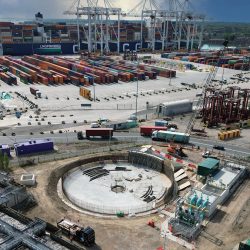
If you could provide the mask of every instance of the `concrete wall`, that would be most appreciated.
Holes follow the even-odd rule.
[[[168,189],[164,199],[165,204],[169,203],[176,195],[178,190],[178,186],[176,182],[175,181],[174,177],[174,173],[172,164],[170,160],[166,159],[165,161],[164,159],[163,172],[170,180],[171,181],[171,185],[169,189]]]

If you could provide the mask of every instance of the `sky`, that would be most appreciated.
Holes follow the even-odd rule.
[[[71,4],[77,0],[0,0],[0,20],[9,19],[34,19],[34,14],[39,11],[43,13],[45,18],[66,18],[62,13],[66,10],[70,8]],[[208,21],[213,21],[240,22],[245,22],[250,23],[250,0],[187,0],[191,2],[191,6],[198,12],[206,15]],[[131,9],[142,0],[110,0],[110,2],[115,4],[116,7],[120,7],[124,10],[129,10]],[[154,0],[159,3],[159,5],[163,6],[170,0]],[[87,3],[87,0],[80,0],[83,2]],[[183,1],[185,0],[178,0]]]

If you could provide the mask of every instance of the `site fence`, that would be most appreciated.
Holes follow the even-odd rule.
[[[113,144],[108,146],[93,148],[86,149],[75,151],[71,151],[59,153],[54,153],[48,154],[23,157],[20,157],[12,159],[9,163],[10,168],[11,167],[18,166],[25,166],[54,161],[77,157],[85,156],[89,154],[103,153],[113,151],[117,151],[122,150],[127,148],[131,148],[145,144],[146,142],[142,140],[137,140],[139,141],[135,141],[121,144]]]

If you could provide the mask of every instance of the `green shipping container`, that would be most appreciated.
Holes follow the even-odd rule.
[[[229,65],[233,65],[233,64],[237,63],[237,60],[229,60],[228,63]]]
[[[190,135],[188,134],[176,132],[169,131],[165,131],[159,130],[161,131],[154,131],[152,134],[152,139],[154,140],[171,141],[182,143],[188,143],[190,138]]]
[[[127,120],[127,128],[129,129],[130,128],[134,128],[138,126],[138,125],[137,121],[133,120]]]

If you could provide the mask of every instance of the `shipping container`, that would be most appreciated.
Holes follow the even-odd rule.
[[[54,150],[54,145],[52,140],[48,139],[43,139],[45,140],[30,140],[25,142],[17,143],[14,144],[14,148],[17,156],[27,155],[36,153],[40,153],[52,151]]]
[[[3,156],[4,155],[6,154],[9,158],[11,156],[10,153],[10,149],[9,145],[3,144],[1,145],[0,146],[0,150]]]
[[[169,141],[177,142],[182,143],[188,143],[190,138],[190,135],[188,134],[176,132],[166,131],[160,130],[158,131],[154,131],[152,134],[152,140]]]
[[[104,139],[111,139],[113,136],[113,129],[111,128],[93,128],[89,129],[86,129],[85,134],[86,132],[86,138],[89,139],[91,138],[89,137],[100,137]]]
[[[168,129],[167,127],[150,126],[140,126],[140,134],[143,136],[151,136],[153,131],[163,130],[164,131]]]

